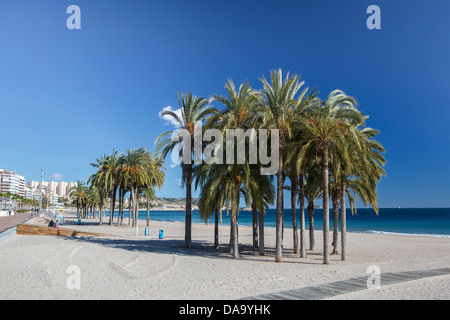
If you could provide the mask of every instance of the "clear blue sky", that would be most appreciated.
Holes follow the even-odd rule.
[[[31,180],[39,180],[41,166],[45,169],[45,179],[56,173],[62,174],[65,180],[87,179],[93,171],[87,164],[103,153],[145,146],[153,151],[155,136],[169,128],[157,115],[167,105],[177,108],[176,91],[190,90],[199,95],[207,97],[214,93],[223,93],[227,77],[239,83],[246,79],[257,89],[261,88],[258,78],[276,68],[300,74],[310,88],[317,87],[324,98],[333,89],[340,89],[357,98],[362,111],[371,116],[367,124],[382,131],[379,140],[387,150],[387,176],[379,185],[380,207],[450,207],[450,124],[450,39],[449,0],[417,1],[392,0],[294,1],[136,1],[97,1],[71,0],[45,1],[1,0],[0,6],[0,126],[2,135],[0,147],[0,168],[13,170]],[[157,195],[183,197],[184,193],[175,180],[180,178],[180,167],[168,168],[166,184]],[[368,30],[366,8],[373,3],[381,7],[382,30]],[[67,6],[75,4],[81,8],[81,30],[70,30],[66,28]]]

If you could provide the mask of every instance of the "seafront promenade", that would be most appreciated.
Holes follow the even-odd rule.
[[[11,216],[1,217],[0,218],[0,234],[6,230],[16,226],[19,224],[31,219],[32,218],[36,216],[37,215],[31,212],[26,212],[28,213],[19,213]]]

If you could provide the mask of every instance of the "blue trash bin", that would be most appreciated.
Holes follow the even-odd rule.
[[[78,224],[81,225],[81,219],[78,219]]]
[[[164,232],[161,228],[159,231],[159,239],[163,239],[164,237]]]

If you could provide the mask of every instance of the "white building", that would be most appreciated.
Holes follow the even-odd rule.
[[[66,182],[61,181],[60,183],[59,181],[56,192],[59,196],[60,197],[65,197],[67,194],[67,187],[68,183]]]
[[[27,197],[26,196],[25,184],[26,182],[24,177],[8,171],[6,170],[0,169],[0,193],[5,193],[10,192],[10,193],[19,195],[23,197]]]
[[[40,182],[34,181],[29,181],[27,185],[32,189],[39,189]]]
[[[70,190],[72,187],[76,187],[77,185],[77,183],[73,182],[69,182],[67,185],[66,191],[68,195],[70,191]]]
[[[69,191],[72,187],[78,185],[74,182],[66,182],[62,181],[58,182],[52,181],[49,182],[43,181],[42,186],[42,190],[44,194],[53,194],[58,196],[59,197],[63,197],[67,196]],[[39,191],[40,189],[40,184],[42,183],[35,181],[30,181],[29,183],[28,181],[28,186],[34,190]]]
[[[53,205],[57,205],[58,204],[58,200],[59,198],[57,194],[51,193],[47,193],[46,196],[48,200],[49,204]]]
[[[50,193],[55,194],[57,193],[57,189],[58,183],[59,182],[51,181],[49,183],[48,181],[47,192]]]

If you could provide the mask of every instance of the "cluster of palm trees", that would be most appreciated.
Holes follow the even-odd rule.
[[[218,247],[218,221],[223,209],[231,210],[230,241],[230,254],[239,258],[238,216],[242,198],[247,207],[251,207],[253,212],[253,248],[264,256],[264,215],[267,208],[276,201],[276,245],[275,262],[282,262],[284,219],[283,189],[291,190],[291,198],[294,252],[306,258],[305,223],[305,198],[310,219],[310,249],[314,249],[314,205],[321,197],[323,201],[323,264],[329,264],[329,249],[333,255],[339,253],[338,236],[339,218],[341,225],[341,259],[346,260],[346,197],[353,211],[358,198],[365,205],[371,205],[377,213],[377,184],[385,173],[383,167],[385,163],[383,146],[374,139],[380,131],[365,126],[366,117],[358,108],[357,101],[352,97],[339,90],[331,92],[325,100],[320,99],[317,92],[304,87],[299,75],[284,75],[280,69],[270,72],[270,78],[261,77],[262,90],[255,90],[246,81],[238,87],[230,80],[225,84],[227,95],[213,95],[208,99],[196,96],[189,92],[178,96],[179,112],[165,110],[160,115],[173,118],[179,128],[188,131],[194,145],[197,133],[194,129],[195,124],[200,122],[203,128],[212,128],[220,130],[225,138],[227,129],[257,129],[278,130],[278,169],[275,175],[261,175],[262,164],[249,161],[250,153],[247,147],[244,163],[197,163],[186,161],[181,164],[182,178],[186,191],[185,246],[191,248],[191,218],[192,186],[200,189],[199,210],[202,218],[208,220],[214,211],[215,221],[214,247]],[[167,131],[160,135],[155,143],[163,159],[171,152],[183,152],[182,141],[170,139],[174,131]],[[330,198],[333,205],[334,228],[332,245],[329,244],[329,220]],[[298,203],[300,211],[300,233],[297,224],[296,207]],[[193,149],[188,156],[192,161],[195,156]],[[291,185],[284,185],[287,177]],[[214,107],[215,103],[220,104],[221,108]],[[209,144],[203,141],[203,149]],[[224,143],[222,150],[228,146]]]
[[[150,202],[155,196],[155,187],[159,188],[163,185],[165,177],[164,159],[155,153],[153,154],[144,147],[136,149],[127,149],[126,153],[119,153],[114,149],[111,154],[105,154],[89,165],[95,168],[96,172],[88,178],[88,187],[82,181],[78,181],[78,185],[71,189],[69,195],[72,200],[72,204],[77,207],[77,214],[81,217],[95,216],[97,208],[99,213],[99,223],[103,224],[103,210],[109,197],[110,212],[109,223],[112,227],[114,220],[114,212],[116,208],[116,201],[119,200],[119,214],[117,218],[117,225],[123,225],[125,194],[130,193],[129,217],[128,224],[137,225],[139,205],[139,197],[144,196],[147,200],[147,226],[149,223],[149,210]]]
[[[5,192],[5,193],[0,194],[0,208],[6,209],[27,210],[33,210],[38,208],[39,206],[39,201],[34,199],[29,199],[14,193],[9,192]]]

